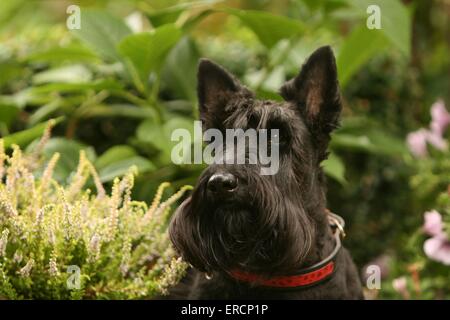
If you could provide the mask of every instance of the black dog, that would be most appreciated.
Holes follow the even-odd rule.
[[[298,76],[283,85],[280,92],[285,101],[281,102],[257,100],[252,93],[221,67],[207,60],[201,60],[198,73],[198,90],[200,114],[203,129],[216,128],[222,131],[228,128],[279,129],[279,171],[273,175],[261,175],[259,165],[224,165],[212,164],[203,172],[190,198],[183,203],[174,215],[170,227],[170,237],[179,254],[195,268],[189,276],[189,286],[183,294],[185,298],[196,299],[356,299],[363,298],[361,285],[357,271],[347,250],[341,247],[340,237],[343,233],[343,220],[326,210],[325,181],[320,164],[327,156],[327,149],[331,131],[337,127],[341,110],[340,95],[334,56],[330,47],[322,47],[312,54],[302,68]]]

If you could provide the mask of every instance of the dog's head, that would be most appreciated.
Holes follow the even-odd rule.
[[[252,92],[240,84],[237,79],[219,66],[207,60],[202,60],[199,65],[198,78],[198,92],[200,116],[204,130],[214,128],[226,135],[226,129],[279,129],[268,142],[272,148],[276,147],[279,155],[276,174],[261,175],[261,161],[254,164],[211,164],[201,175],[191,197],[184,202],[174,215],[170,228],[170,237],[175,247],[186,261],[202,271],[227,271],[238,269],[267,274],[294,272],[313,249],[318,230],[327,224],[323,211],[325,201],[320,164],[326,157],[331,131],[337,126],[341,107],[335,60],[330,47],[321,47],[310,56],[297,76],[283,85],[280,91],[284,101],[257,100]],[[222,147],[222,158],[227,157],[229,144]],[[247,159],[251,148],[247,145],[245,152]]]

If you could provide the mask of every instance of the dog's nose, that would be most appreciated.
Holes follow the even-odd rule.
[[[233,174],[229,173],[216,173],[211,176],[208,181],[207,186],[208,190],[212,191],[211,192],[219,194],[220,193],[228,193],[232,192],[236,189],[237,185],[237,179]]]

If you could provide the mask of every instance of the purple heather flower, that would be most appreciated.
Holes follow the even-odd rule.
[[[442,136],[450,122],[450,114],[446,109],[444,102],[441,98],[433,104],[431,108],[431,112],[432,120],[430,126],[432,131],[436,133],[438,135],[442,137]]]

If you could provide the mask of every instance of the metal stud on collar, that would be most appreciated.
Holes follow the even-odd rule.
[[[346,237],[346,234],[344,229],[345,223],[344,219],[338,215],[332,212],[328,209],[326,209],[327,215],[328,213],[328,218],[332,226],[336,226],[339,231],[339,232],[343,239],[344,238]]]

